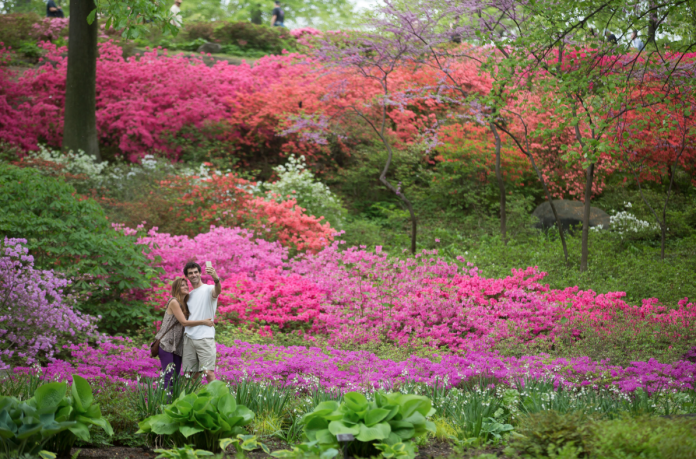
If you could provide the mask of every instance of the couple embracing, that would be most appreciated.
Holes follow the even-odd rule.
[[[184,277],[175,279],[172,284],[171,297],[167,303],[161,327],[155,338],[159,343],[159,356],[165,379],[165,387],[169,386],[173,374],[180,376],[182,368],[186,372],[192,372],[198,375],[204,371],[208,382],[215,380],[216,350],[214,320],[217,306],[217,299],[221,292],[221,282],[210,262],[206,262],[206,274],[212,277],[214,285],[204,284],[201,279],[202,273],[200,265],[194,262],[188,262],[183,269]]]

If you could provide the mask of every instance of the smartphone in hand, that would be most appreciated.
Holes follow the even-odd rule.
[[[212,263],[210,261],[207,261],[205,262],[206,268],[212,268]]]

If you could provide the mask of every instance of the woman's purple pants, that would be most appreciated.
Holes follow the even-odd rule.
[[[176,374],[177,375],[181,375],[182,357],[178,355],[164,351],[160,347],[159,352],[159,356],[161,363],[162,368],[162,372],[165,372],[164,387],[168,388],[170,386],[172,375]],[[166,371],[167,367],[173,363],[174,368]]]

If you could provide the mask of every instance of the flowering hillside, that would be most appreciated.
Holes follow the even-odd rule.
[[[153,247],[149,255],[164,270],[162,282],[181,274],[181,268],[190,259],[202,263],[211,260],[224,280],[219,312],[226,320],[256,328],[263,334],[301,329],[311,341],[313,336],[326,336],[331,344],[340,345],[387,341],[400,346],[421,344],[457,352],[490,351],[512,343],[544,349],[564,340],[582,340],[586,333],[610,335],[628,330],[650,330],[656,340],[684,343],[693,338],[696,321],[696,304],[685,299],[674,309],[663,307],[656,298],[646,299],[638,307],[625,302],[623,291],[601,294],[572,287],[554,291],[541,282],[546,274],[533,267],[513,271],[511,276],[501,279],[481,277],[476,267],[462,259],[459,264],[445,262],[434,252],[424,252],[411,258],[399,259],[391,257],[379,249],[374,253],[355,247],[339,251],[339,241],[315,254],[307,254],[289,259],[283,246],[258,239],[250,232],[237,229],[214,228],[194,238],[176,237],[152,231],[138,242]]]

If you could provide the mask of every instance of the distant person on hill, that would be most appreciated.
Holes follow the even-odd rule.
[[[638,32],[634,29],[632,34],[631,41],[631,46],[640,52],[641,51],[645,48],[645,46],[641,39],[638,36]]]
[[[46,17],[53,18],[64,18],[64,14],[61,8],[56,4],[54,0],[48,0],[46,7]]]
[[[284,27],[284,12],[280,5],[280,0],[275,0],[275,6],[272,12],[272,18],[271,23],[273,27]]]
[[[170,23],[175,26],[180,28],[183,24],[183,20],[182,16],[180,12],[180,7],[182,3],[182,0],[176,0],[170,9],[172,17]]]

